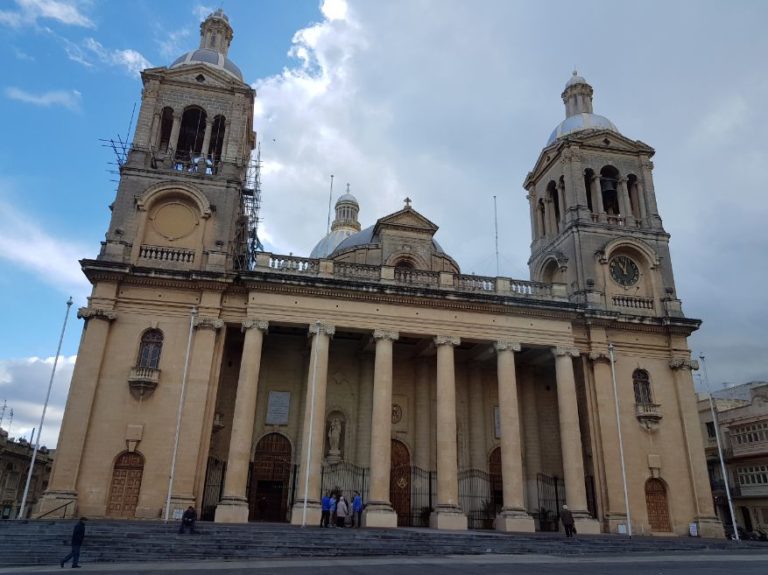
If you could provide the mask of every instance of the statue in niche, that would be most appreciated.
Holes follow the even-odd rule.
[[[343,429],[343,423],[340,417],[335,416],[330,419],[327,436],[329,448],[326,459],[328,463],[332,464],[337,463],[341,460],[341,444]]]

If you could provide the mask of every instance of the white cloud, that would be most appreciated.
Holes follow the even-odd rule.
[[[140,71],[146,68],[152,67],[151,63],[139,52],[132,49],[107,49],[99,42],[93,38],[87,38],[83,43],[84,47],[101,62],[107,65],[121,67],[133,75],[139,75]]]
[[[204,20],[206,17],[215,11],[215,9],[211,7],[200,4],[198,4],[193,7],[192,14],[200,21]]]
[[[10,426],[10,436],[29,438],[33,428],[38,429],[55,357],[40,358],[30,357],[28,358],[0,360],[0,402],[5,399],[7,407],[2,427],[7,430]],[[41,437],[41,444],[51,448],[55,448],[63,414],[76,356],[61,356],[57,365]],[[10,412],[13,408],[13,422],[10,421]]]
[[[81,12],[80,7],[83,3],[76,0],[15,0],[17,5],[17,11],[6,10],[0,11],[0,23],[13,27],[18,27],[26,25],[35,25],[39,19],[45,19],[54,20],[66,25],[90,28],[95,28],[93,21]]]
[[[80,271],[78,259],[91,251],[83,246],[68,242],[46,232],[34,221],[17,211],[6,202],[0,199],[0,257],[34,273],[43,281],[69,295],[75,296],[76,301],[84,301],[89,293],[90,285]]]
[[[346,20],[348,11],[348,6],[346,0],[324,0],[321,6],[321,11],[325,17],[330,21],[337,20]]]
[[[156,40],[159,46],[161,56],[167,60],[170,60],[179,56],[185,51],[186,41],[190,34],[190,29],[181,29],[172,32],[162,31],[162,38]]]
[[[5,91],[6,96],[11,99],[43,107],[60,106],[76,111],[80,110],[82,96],[80,92],[76,90],[55,90],[46,92],[39,94],[34,94],[15,87],[8,87]]]
[[[29,54],[17,48],[14,48],[14,53],[16,57],[18,60],[27,61],[35,61],[35,58]]]

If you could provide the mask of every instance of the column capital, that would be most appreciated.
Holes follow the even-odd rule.
[[[101,319],[110,322],[116,320],[118,315],[116,312],[102,308],[88,307],[82,307],[78,309],[77,316],[80,319],[88,320],[93,319]]]
[[[669,367],[673,370],[683,370],[694,371],[699,369],[699,364],[697,360],[693,360],[686,358],[675,358],[669,361]]]
[[[579,352],[578,349],[574,348],[554,347],[556,348],[552,348],[552,352],[555,357],[560,357],[565,356],[574,357],[574,358],[579,356]]]
[[[269,322],[265,320],[261,320],[253,318],[248,318],[242,322],[241,327],[241,331],[244,332],[248,331],[250,329],[254,328],[263,332],[268,332]]]
[[[197,316],[194,321],[193,324],[196,329],[207,329],[217,331],[224,326],[224,321],[218,318],[202,316]]]
[[[326,324],[319,322],[314,323],[309,325],[309,334],[314,335],[324,334],[330,337],[335,334],[335,325]]]
[[[390,331],[378,329],[373,331],[373,338],[376,340],[384,340],[395,341],[399,339],[399,333],[394,331]]]
[[[439,335],[434,337],[434,342],[436,346],[448,345],[454,347],[460,345],[461,341],[459,337],[453,336],[445,336]]]
[[[518,352],[522,349],[520,343],[511,341],[504,340],[494,341],[494,347],[497,352],[511,351],[512,352]]]
[[[607,352],[599,351],[597,352],[590,352],[588,356],[590,360],[595,363],[610,363],[610,356]]]

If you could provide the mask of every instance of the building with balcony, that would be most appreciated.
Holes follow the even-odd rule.
[[[14,439],[8,437],[8,432],[0,427],[0,519],[14,519],[18,517],[32,457],[34,445],[25,439]],[[38,450],[27,499],[25,517],[33,516],[37,505],[43,492],[48,486],[49,478],[53,462],[54,451],[49,451],[45,446],[41,446]]]
[[[726,480],[731,492],[737,524],[747,531],[762,530],[768,532],[768,382],[751,382],[713,393],[717,423],[712,418],[708,396],[699,396],[699,412],[705,444],[708,469],[716,511],[724,523],[731,524],[725,488]],[[723,476],[717,450],[715,425],[719,425],[720,438],[726,467],[726,477]]]
[[[226,55],[234,30],[220,9],[202,22],[200,46],[168,66],[143,70],[144,91],[135,134],[124,164],[107,234],[97,258],[80,261],[94,291],[78,315],[86,322],[60,434],[57,460],[44,503],[50,510],[70,500],[87,516],[158,518],[164,511],[171,468],[175,470],[169,499],[173,511],[196,505],[204,518],[227,523],[266,520],[319,524],[322,493],[360,491],[367,504],[363,520],[366,527],[427,526],[438,529],[495,528],[512,532],[551,529],[564,502],[573,512],[579,532],[618,532],[627,523],[617,430],[623,431],[632,522],[636,532],[687,535],[692,521],[703,535],[723,534],[713,509],[696,411],[687,338],[701,323],[684,315],[675,288],[667,235],[658,212],[652,173],[652,147],[623,135],[613,123],[592,113],[593,87],[575,73],[561,95],[567,113],[523,181],[531,219],[530,278],[484,277],[468,273],[435,239],[438,227],[408,199],[391,213],[360,222],[366,203],[348,193],[337,199],[335,223],[307,257],[260,252],[252,208],[259,192],[249,172],[256,139],[253,127],[255,93]],[[620,415],[617,419],[611,367],[616,371]]]

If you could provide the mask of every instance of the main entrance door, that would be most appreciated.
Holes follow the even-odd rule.
[[[661,532],[668,532],[672,530],[671,528],[666,488],[664,484],[660,479],[652,478],[646,482],[645,488],[648,517],[650,526],[652,531]]]
[[[114,465],[106,513],[109,517],[134,518],[139,496],[143,473],[144,461],[143,456],[135,452],[125,452],[118,457]]]
[[[287,507],[288,493],[291,470],[291,457],[292,451],[290,443],[286,437],[277,433],[271,433],[261,438],[256,447],[251,472],[249,495],[249,520],[282,522],[287,520]]]
[[[390,500],[395,511],[398,517],[398,526],[409,526],[411,523],[411,477],[410,454],[405,444],[398,440],[393,439],[391,442],[391,464],[390,487]]]

